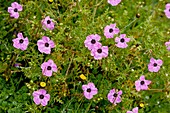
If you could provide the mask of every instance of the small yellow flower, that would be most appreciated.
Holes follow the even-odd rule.
[[[50,3],[54,2],[52,1],[54,0],[49,0]]]
[[[43,87],[47,86],[46,85],[46,83],[44,82],[40,82],[40,86]]]
[[[142,107],[144,107],[144,103],[140,103],[140,107],[144,108]]]
[[[82,80],[86,80],[86,76],[83,75],[85,74],[81,74],[80,77]]]

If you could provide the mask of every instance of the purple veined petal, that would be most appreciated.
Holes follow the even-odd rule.
[[[134,107],[136,108],[133,108],[133,111],[132,109],[133,113],[138,113],[138,107]]]
[[[165,45],[168,46],[170,45],[170,40],[169,42],[165,42]]]
[[[99,41],[101,39],[100,35],[96,34],[94,36],[96,41]]]
[[[143,81],[145,80],[145,76],[143,74],[141,77],[140,75],[140,80]]]
[[[143,90],[147,90],[148,88],[149,87],[145,84],[143,85],[142,85],[139,87]]]
[[[96,95],[98,93],[98,89],[96,88],[92,88],[91,90],[91,94],[94,95]]]
[[[157,61],[153,58],[151,58],[150,61],[150,63],[154,63],[153,64]]]
[[[95,88],[95,87],[94,83],[90,82],[89,84],[88,82],[88,86],[91,88]]]
[[[27,45],[29,44],[29,41],[27,36],[24,40],[24,44]]]
[[[158,67],[153,67],[153,72],[158,72],[160,70],[160,66],[156,66]]]
[[[50,39],[50,38],[46,36],[43,36],[42,39],[45,43],[51,40]]]
[[[47,61],[46,63],[45,61],[42,65],[41,63],[41,69],[44,70],[45,70],[48,65]]]
[[[41,93],[39,94],[46,95],[46,90],[42,89],[37,90]]]
[[[151,72],[153,72],[154,68],[153,70],[154,67],[152,63],[149,63],[148,66],[148,70]]]
[[[10,16],[11,17],[13,17],[17,19],[18,17],[19,19],[19,13],[17,12],[13,12],[15,13],[11,13]]]
[[[50,59],[46,62],[48,62],[48,64],[52,66],[54,63],[55,62],[51,59]]]
[[[58,70],[56,65],[54,65],[56,64],[52,65],[52,71],[57,72],[57,70]]]
[[[114,29],[116,27],[116,23],[112,24],[109,25]]]
[[[134,113],[132,111],[128,111],[125,113]]]
[[[116,37],[115,40],[115,42],[119,43],[120,42],[120,38],[118,37]]]
[[[114,103],[120,103],[121,101],[121,97],[119,96],[117,97],[116,98],[116,99]]]
[[[163,61],[159,59],[156,61],[159,66],[161,66],[163,63]]]
[[[35,91],[31,94],[35,97],[39,97],[40,94],[41,96],[41,92],[37,91]]]
[[[84,96],[88,99],[89,99],[89,100],[93,98],[93,95],[87,92],[84,92]]]
[[[115,34],[118,34],[120,32],[119,28],[115,28],[114,31]]]
[[[137,91],[140,91],[141,89],[141,87],[139,86],[137,86],[135,87]]]
[[[51,40],[49,42],[51,48],[54,48],[55,47],[55,43]]]
[[[42,101],[41,99],[41,104],[42,106],[46,106],[48,102],[47,100],[43,99]]]
[[[20,49],[23,51],[27,49],[27,45],[23,44],[20,44]]]
[[[21,45],[17,42],[13,42],[13,46],[18,49],[22,48],[21,47]]]
[[[125,40],[125,42],[129,42],[130,40],[130,38],[124,38]]]
[[[37,106],[38,105],[42,102],[41,101],[39,97],[34,97],[33,100]]]
[[[10,5],[14,8],[17,8],[19,4],[16,2],[14,2]]]
[[[88,86],[86,85],[82,85],[82,88],[85,92],[88,88]]]
[[[118,47],[121,48],[126,48],[128,45],[125,43],[119,43],[115,45]]]
[[[100,55],[95,55],[94,58],[96,60],[101,60],[102,58],[102,56]]]
[[[122,95],[122,90],[118,91],[117,93],[119,96]]]
[[[167,3],[165,7],[167,8],[165,9],[169,9],[170,7],[170,3],[169,3],[168,4]]]
[[[50,54],[51,52],[51,48],[49,46],[48,48],[44,48],[43,51],[45,54]]]
[[[168,50],[170,51],[170,46],[168,46],[167,49]]]
[[[92,33],[90,36],[89,34],[86,38],[87,41],[91,41],[94,36]]]
[[[48,94],[47,93],[44,97],[45,100],[48,101],[50,100],[50,95]]]
[[[121,1],[122,0],[108,0],[108,3],[112,5],[113,6],[117,6]]]
[[[136,86],[140,86],[140,82],[142,82],[140,80],[136,80],[135,83]]]
[[[12,7],[8,7],[8,12],[10,13],[14,13],[14,8]]]
[[[149,80],[145,80],[146,85],[152,84],[151,83],[151,81]]]
[[[44,70],[43,75],[48,76],[48,77],[52,76],[52,70],[49,70],[45,69],[45,72]]]
[[[37,46],[40,47],[44,47],[45,46],[45,42],[42,40],[38,40],[37,42]]]
[[[126,34],[120,34],[119,38],[120,36],[121,40],[122,38],[126,38]]]
[[[51,20],[49,16],[48,15],[45,19],[46,24],[48,20],[52,21]]]
[[[109,94],[110,93],[114,94],[116,92],[115,89],[114,89],[110,90]]]
[[[18,32],[17,37],[20,38],[24,39],[23,35],[21,34],[23,33],[19,33]]]

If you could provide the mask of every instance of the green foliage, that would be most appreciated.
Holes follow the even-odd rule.
[[[170,59],[169,61],[170,53],[166,49],[164,43],[170,39],[170,21],[164,14],[165,4],[169,2],[168,0],[124,0],[117,6],[112,6],[106,2],[108,0],[56,0],[50,5],[47,0],[16,0],[24,7],[18,19],[14,19],[9,16],[7,9],[14,0],[10,0],[10,2],[6,2],[6,0],[1,0],[0,3],[0,81],[0,113],[20,113],[24,112],[41,113],[43,112],[58,113],[127,113],[125,112],[137,106],[139,107],[141,103],[144,103],[144,107],[140,107],[139,113],[170,113],[170,76]],[[91,34],[98,34],[102,37],[101,42],[104,46],[109,46],[109,55],[107,58],[97,61],[91,56],[89,50],[84,47],[84,39]],[[112,23],[116,23],[121,32],[127,34],[127,37],[132,38],[126,49],[117,48],[115,45],[114,39],[105,39],[103,28]],[[51,97],[47,106],[43,107],[34,103],[32,93],[42,87],[38,84],[43,81],[48,85],[45,88]],[[38,51],[37,42],[44,35],[49,37],[55,42],[56,46],[49,55],[42,54]],[[49,59],[53,59],[58,68],[58,72],[53,74],[50,78],[42,75],[40,65]],[[29,38],[29,44],[27,50],[23,51],[17,49],[13,47],[12,39],[15,38],[18,32],[23,32],[24,36]],[[93,82],[98,89],[98,94],[94,96],[92,100],[87,100],[83,95],[81,86],[89,82]],[[122,98],[122,102],[115,106],[110,103],[107,99],[107,93],[113,88],[120,89],[123,91]],[[141,75],[145,75],[147,80],[151,80],[152,84],[149,86],[150,90],[137,92],[135,89],[134,83]],[[147,66],[151,57],[158,58],[163,60],[163,65],[158,73],[150,73]],[[42,29],[41,20],[47,16],[50,16],[56,24],[54,31],[45,31]],[[80,74],[84,74],[88,79],[84,81],[79,78]],[[19,63],[21,68],[14,67],[15,63]],[[140,18],[135,16],[140,14]]]

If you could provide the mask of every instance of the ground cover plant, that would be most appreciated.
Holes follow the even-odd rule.
[[[0,84],[0,113],[23,113],[27,112],[32,113],[170,113],[170,59],[170,1],[166,0],[76,0],[0,0]]]

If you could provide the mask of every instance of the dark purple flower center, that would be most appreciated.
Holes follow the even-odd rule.
[[[170,13],[170,8],[169,11]]]
[[[91,42],[93,44],[97,43],[96,42],[96,40],[92,39]]]
[[[51,66],[49,66],[48,65],[47,70],[51,70]]]
[[[123,43],[124,42],[125,42],[124,38],[123,38],[119,41]]]
[[[49,44],[47,43],[45,43],[45,47],[49,47]]]
[[[20,39],[19,42],[20,43],[22,44],[24,41],[23,39]]]
[[[39,97],[41,99],[45,98],[43,97],[45,96],[41,94]]]
[[[18,12],[18,9],[16,8],[15,7],[14,12]]]
[[[153,66],[156,67],[157,65],[157,63],[154,63]]]
[[[98,53],[102,53],[102,49],[98,49],[97,51]]]
[[[113,31],[112,27],[110,30],[109,28],[109,32],[112,33]]]
[[[91,91],[90,87],[89,89],[88,87],[87,92],[89,92],[90,94]]]
[[[52,22],[49,20],[47,20],[47,24],[50,24]]]
[[[116,93],[114,93],[113,96],[116,97],[119,95]]]
[[[142,85],[146,82],[143,81],[141,81],[140,84]]]

